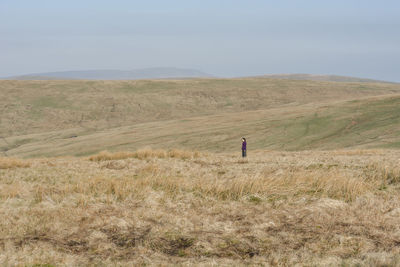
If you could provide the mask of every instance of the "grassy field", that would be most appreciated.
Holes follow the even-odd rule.
[[[399,193],[400,173],[399,164],[400,152],[393,150],[350,150],[287,152],[258,151],[245,160],[240,159],[238,154],[218,154],[176,150],[142,150],[134,152],[114,153],[105,152],[85,158],[70,157],[26,159],[0,158],[0,264],[8,266],[111,265],[175,265],[230,266],[251,265],[292,266],[297,264],[309,266],[398,266],[400,262],[400,197]]]
[[[250,149],[295,150],[349,148],[395,148],[400,144],[398,124],[400,85],[385,83],[357,83],[285,80],[258,78],[220,79],[133,81],[0,81],[0,107],[2,115],[0,119],[0,152],[5,156],[34,157],[40,156],[87,155],[103,150],[118,151],[128,149],[133,150],[150,146],[157,148],[180,148],[219,152],[232,152],[238,149],[241,136],[248,137]]]
[[[400,85],[387,83],[303,81],[259,78],[217,79],[138,81],[0,81],[0,257],[0,266],[128,266],[147,265],[216,266],[400,266],[400,150]],[[240,140],[243,135],[248,139],[248,159],[240,158]]]

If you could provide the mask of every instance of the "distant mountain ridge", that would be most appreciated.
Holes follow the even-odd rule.
[[[189,69],[169,67],[156,67],[154,68],[147,68],[131,70],[117,70],[113,69],[95,70],[87,70],[65,71],[27,74],[0,78],[0,79],[11,80],[130,80],[153,79],[178,79],[201,78],[215,78],[216,76],[194,69]],[[396,84],[396,82],[385,81],[372,79],[346,76],[333,75],[303,74],[269,74],[257,76],[250,76],[249,78],[283,79],[286,80],[309,80],[316,81],[339,82],[350,82],[373,83],[389,83]],[[243,77],[234,77],[238,79]]]
[[[276,79],[298,80],[306,80],[321,81],[342,82],[369,82],[376,83],[374,82],[385,83],[394,83],[396,82],[392,82],[372,79],[355,77],[344,76],[336,75],[327,75],[307,74],[271,74],[267,75],[257,76],[258,77]]]
[[[69,71],[38,73],[15,76],[3,78],[3,79],[22,80],[55,80],[59,79],[72,80],[126,80],[149,79],[160,79],[183,78],[195,78],[212,77],[212,75],[206,73],[198,70],[167,67],[161,67],[157,68],[149,68],[130,70],[115,70],[111,69],[107,70],[91,70]]]

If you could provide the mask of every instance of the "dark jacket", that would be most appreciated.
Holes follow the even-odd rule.
[[[247,141],[243,141],[242,144],[242,150],[246,150],[247,143],[245,142]]]

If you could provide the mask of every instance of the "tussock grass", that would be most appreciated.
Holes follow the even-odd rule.
[[[31,166],[31,164],[30,162],[26,160],[16,159],[17,158],[0,157],[0,169],[4,169],[21,168],[27,168]]]
[[[184,159],[197,158],[202,154],[197,151],[181,150],[177,149],[167,150],[158,149],[160,150],[145,149],[141,149],[134,152],[114,152],[114,153],[106,151],[101,152],[95,155],[89,157],[89,161],[100,161],[117,160],[131,158],[145,159],[150,158],[175,158]]]
[[[234,155],[208,154],[177,150],[173,151],[147,149],[142,151],[119,153],[100,153],[90,158],[64,158],[32,159],[30,168],[2,169],[0,175],[0,265],[31,265],[35,264],[68,265],[158,265],[163,264],[180,265],[297,265],[395,265],[399,262],[399,238],[397,234],[400,221],[400,170],[398,166],[399,151],[382,151],[375,153],[357,151],[255,152],[244,162]]]
[[[312,172],[299,171],[287,177],[277,176],[262,176],[248,177],[236,179],[230,182],[225,180],[216,180],[210,183],[204,182],[199,183],[194,187],[200,191],[212,195],[221,199],[239,200],[247,196],[256,195],[261,196],[266,199],[271,199],[290,196],[308,195],[321,196],[350,201],[363,194],[370,191],[374,186],[368,183],[362,179],[354,177],[348,177],[335,173],[324,173],[316,171]]]
[[[166,167],[163,170],[161,166],[150,164],[140,169],[139,173],[140,179],[131,180],[131,187],[138,188],[142,191],[149,187],[155,189],[161,190],[172,195],[176,195],[183,191],[188,192],[194,192],[198,195],[210,196],[222,200],[239,200],[254,195],[258,195],[265,199],[272,199],[291,196],[311,195],[321,197],[326,197],[348,201],[351,201],[368,192],[372,192],[379,189],[384,185],[391,183],[398,182],[398,169],[375,169],[371,170],[369,165],[366,170],[375,172],[373,179],[370,174],[356,176],[340,173],[336,170],[315,170],[311,171],[303,170],[290,171],[290,173],[276,174],[274,175],[261,173],[253,176],[246,174],[234,178],[210,176],[195,176],[177,175]]]

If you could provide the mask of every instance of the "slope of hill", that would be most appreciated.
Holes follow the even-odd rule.
[[[176,147],[224,152],[237,150],[237,141],[244,135],[248,137],[250,149],[278,149],[282,150],[321,149],[330,149],[352,147],[397,147],[399,142],[398,127],[400,85],[372,83],[342,83],[261,79],[217,79],[154,81],[2,81],[0,88],[4,97],[0,101],[2,116],[0,123],[0,150],[7,155],[16,155],[28,157],[46,155],[84,155],[106,149],[113,150],[135,149],[146,146],[167,148]]]
[[[400,85],[387,84],[345,83],[336,83],[308,81],[273,80],[259,79],[211,79],[189,80],[133,81],[0,81],[0,107],[2,116],[0,122],[0,136],[4,137],[72,128],[82,128],[96,130],[129,125],[145,122],[188,118],[190,117],[235,112],[304,105],[304,104],[356,99],[363,97],[400,93]]]
[[[163,68],[153,68],[139,69],[127,71],[123,70],[93,70],[71,71],[41,73],[31,74],[9,77],[6,79],[25,80],[50,80],[57,79],[61,80],[65,79],[70,80],[70,79],[87,80],[126,80],[149,79],[183,78],[188,78],[211,77],[210,75],[200,71],[192,69],[185,69],[167,67]]]
[[[268,75],[264,75],[260,77],[275,79],[301,80],[325,81],[338,82],[347,82],[368,83],[392,83],[390,82],[377,80],[362,78],[345,76],[333,75],[326,75],[306,74],[272,74]]]
[[[382,97],[346,102],[342,101],[329,104],[311,104],[294,107],[275,108],[251,111],[245,111],[180,119],[138,123],[132,125],[101,130],[78,128],[3,138],[0,142],[0,149],[8,156],[34,157],[39,156],[82,155],[90,154],[103,150],[133,150],[144,147],[163,148],[178,148],[197,149],[203,151],[228,152],[237,151],[240,146],[240,137],[245,136],[249,139],[249,151],[260,149],[287,150],[331,149],[348,148],[400,148],[400,95],[396,96]]]

